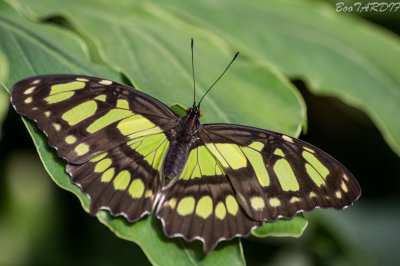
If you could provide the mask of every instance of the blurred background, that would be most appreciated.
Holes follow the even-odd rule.
[[[300,138],[326,151],[348,168],[358,180],[363,191],[361,198],[354,206],[342,211],[318,210],[304,214],[310,223],[300,239],[286,238],[268,238],[262,239],[251,237],[242,240],[246,262],[251,265],[400,265],[400,159],[386,143],[376,127],[364,113],[347,105],[335,98],[314,96],[301,79],[294,79],[293,83],[300,91],[307,105],[308,130]],[[0,265],[121,265],[131,262],[134,256],[134,265],[145,265],[150,264],[140,248],[134,244],[118,238],[96,219],[84,212],[78,199],[71,193],[59,188],[46,173],[32,143],[31,139],[20,118],[10,106],[1,130],[0,152]],[[400,31],[400,11],[398,12],[367,12],[363,13],[351,12],[351,16],[360,16],[364,19],[398,35]],[[325,1],[335,7],[336,2]]]

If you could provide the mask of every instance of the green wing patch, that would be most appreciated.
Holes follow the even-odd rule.
[[[165,233],[171,237],[180,236],[188,240],[198,239],[204,242],[204,252],[210,252],[220,240],[231,239],[238,236],[247,236],[253,228],[260,226],[262,222],[253,220],[249,218],[239,204],[232,186],[229,181],[221,164],[212,154],[205,145],[201,145],[191,150],[186,164],[180,175],[164,189],[157,212],[157,217],[161,219],[163,223]]]

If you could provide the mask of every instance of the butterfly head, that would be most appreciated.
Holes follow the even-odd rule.
[[[179,125],[178,134],[182,135],[183,136],[189,137],[191,136],[197,132],[199,127],[200,127],[200,122],[199,120],[202,114],[202,113],[199,108],[195,105],[193,105],[193,106],[186,109],[186,114],[181,120]]]
[[[186,110],[186,114],[190,113],[188,112],[196,111],[196,109],[197,109],[199,113],[199,117],[202,117],[203,115],[202,109],[201,111],[197,106],[193,106],[196,108],[194,110],[193,107],[188,107]]]

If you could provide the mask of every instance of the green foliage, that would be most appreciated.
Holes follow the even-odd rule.
[[[174,104],[170,106],[171,109],[181,117],[185,116],[186,112],[186,108],[183,105],[179,104]]]
[[[286,236],[293,237],[300,237],[303,233],[307,226],[307,219],[306,221],[300,213],[290,220],[280,219],[274,222],[270,223],[265,223],[264,226],[258,228],[252,231],[252,235],[259,237],[277,236],[282,237]]]
[[[205,1],[139,1],[117,0],[112,1],[48,0],[32,1],[9,1],[12,6],[0,1],[0,79],[2,86],[9,90],[15,82],[23,78],[39,74],[66,73],[93,75],[131,84],[168,104],[178,103],[190,105],[192,100],[192,89],[189,41],[192,36],[195,40],[195,57],[197,97],[201,96],[224,68],[237,49],[242,54],[227,74],[202,104],[204,115],[203,122],[221,122],[242,124],[264,128],[297,136],[305,125],[305,105],[300,95],[286,77],[300,78],[306,81],[313,93],[325,96],[333,96],[367,113],[376,124],[393,150],[400,154],[400,124],[397,118],[400,111],[400,77],[397,72],[400,67],[400,42],[389,33],[355,18],[335,13],[334,9],[316,1],[245,1],[241,0]],[[160,222],[151,216],[131,225],[123,219],[110,217],[107,212],[100,212],[97,217],[119,237],[137,242],[153,264],[244,264],[244,257],[238,240],[220,244],[214,252],[205,257],[198,242],[187,243],[181,239],[170,240],[164,236]],[[57,184],[77,195],[86,211],[88,210],[88,199],[70,180],[64,169],[65,164],[46,143],[46,139],[33,123],[25,121],[47,171]],[[259,236],[300,236],[308,221],[298,216],[290,221],[279,221],[267,224],[252,234]],[[0,124],[7,110],[7,96],[0,92]]]
[[[3,88],[4,88],[4,81],[6,80],[8,73],[8,63],[6,58],[2,50],[0,48],[0,60],[1,64],[0,71],[0,88],[1,86],[0,90],[0,123],[2,122],[6,114],[9,104],[8,95]],[[1,137],[1,124],[0,126],[0,139]]]

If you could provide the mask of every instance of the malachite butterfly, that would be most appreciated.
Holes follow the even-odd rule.
[[[255,228],[267,221],[273,221],[281,217],[289,218],[302,211],[308,211],[317,207],[341,209],[350,205],[360,196],[361,191],[357,182],[349,171],[328,154],[305,142],[284,134],[247,126],[228,124],[200,124],[200,104],[193,104],[184,117],[180,117],[166,105],[154,98],[133,88],[110,80],[80,75],[58,74],[31,77],[18,82],[13,87],[11,100],[17,112],[35,121],[47,136],[49,145],[56,148],[58,155],[67,161],[66,171],[70,174],[73,183],[79,186],[90,197],[90,212],[95,215],[99,209],[108,209],[113,216],[124,215],[131,223],[152,212],[162,221],[165,234],[170,237],[180,236],[189,241],[196,239],[202,240],[205,253],[212,251],[219,241],[247,235]]]

